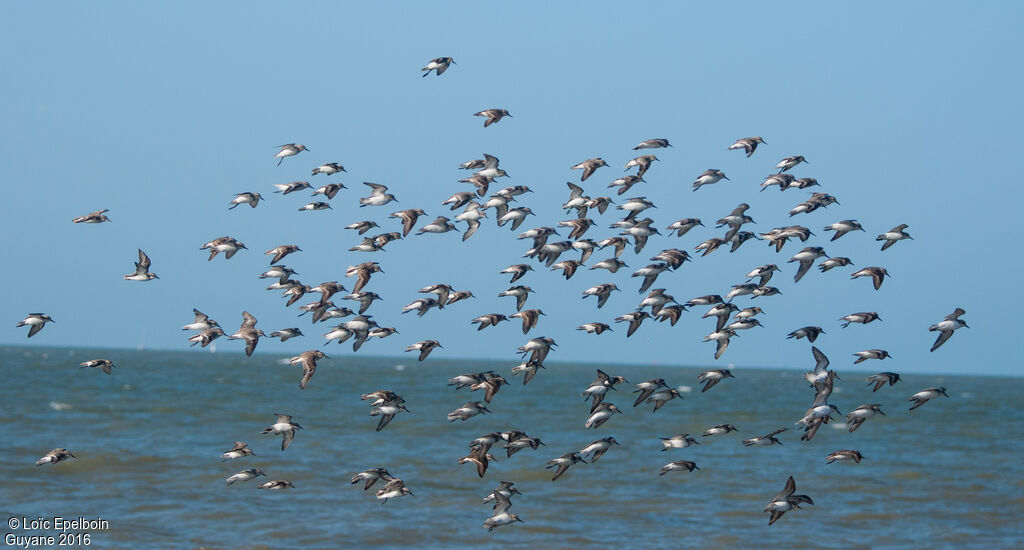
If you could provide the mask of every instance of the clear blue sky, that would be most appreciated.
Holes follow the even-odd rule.
[[[701,217],[707,225],[679,238],[654,237],[639,258],[627,249],[620,273],[581,270],[570,282],[541,267],[520,281],[534,288],[528,304],[548,313],[530,336],[549,335],[561,344],[549,360],[675,364],[810,367],[807,341],[785,340],[785,333],[805,325],[820,325],[828,332],[816,344],[847,372],[855,351],[886,348],[895,359],[856,366],[857,371],[1019,374],[1021,344],[1007,323],[1021,306],[1017,212],[1021,191],[1018,31],[1020,4],[889,3],[691,4],[410,4],[328,4],[9,4],[0,35],[5,55],[0,151],[5,193],[2,229],[4,254],[1,344],[185,349],[192,307],[198,307],[232,333],[248,309],[266,332],[298,325],[308,336],[285,343],[263,340],[257,352],[288,354],[320,346],[327,324],[313,327],[256,276],[267,268],[266,249],[293,242],[305,249],[284,261],[309,285],[335,279],[352,288],[344,268],[366,260],[380,261],[386,273],[368,286],[385,298],[369,311],[401,334],[367,344],[360,353],[397,356],[410,343],[433,337],[446,347],[430,358],[516,358],[514,350],[526,340],[516,321],[477,333],[468,321],[481,313],[514,313],[514,299],[495,296],[509,284],[499,270],[518,262],[529,244],[490,220],[465,244],[457,233],[408,237],[375,254],[346,252],[361,239],[343,226],[367,218],[391,232],[401,227],[388,213],[419,206],[432,217],[450,212],[439,204],[454,192],[469,190],[457,165],[490,152],[512,176],[492,186],[527,185],[536,192],[519,198],[536,212],[521,229],[569,219],[559,208],[579,174],[568,167],[598,155],[609,162],[583,185],[590,196],[605,195],[640,140],[664,136],[674,148],[652,151],[662,159],[625,197],[645,195],[659,207],[647,212],[661,229],[681,217]],[[784,269],[772,282],[783,296],[736,300],[739,306],[762,305],[764,328],[745,331],[718,362],[702,337],[715,327],[696,307],[675,327],[648,321],[631,339],[613,318],[634,309],[642,298],[631,273],[664,247],[688,249],[722,232],[712,222],[747,201],[758,232],[782,225],[806,224],[830,255],[849,256],[858,267],[885,266],[892,275],[878,292],[843,268],[791,282],[796,266],[785,262],[803,246],[792,242],[777,254],[760,241],[697,259],[656,282],[681,301],[708,293],[724,294],[755,266],[774,262]],[[815,177],[841,204],[790,219],[787,214],[808,192],[757,189],[781,157],[800,154],[811,162],[792,171],[799,177]],[[477,298],[418,318],[399,310],[435,281],[473,291]],[[345,183],[329,212],[297,212],[309,193],[273,194],[273,183]],[[960,306],[970,326],[933,354],[928,326]],[[249,246],[230,261],[208,261],[200,245],[227,234]],[[364,180],[388,185],[401,203],[359,209]],[[137,247],[150,253],[158,282],[126,282]],[[880,253],[874,235],[906,222],[914,239]],[[15,323],[38,310],[58,320],[29,341]],[[602,310],[579,292],[604,281],[623,288]],[[829,244],[824,225],[857,218],[866,229]],[[856,311],[879,311],[884,322],[841,329],[837,318]],[[442,76],[421,78],[419,68],[437,56],[453,56],[458,63]],[[691,192],[691,182],[708,167],[722,169],[732,179]],[[235,193],[256,190],[269,199],[257,208],[226,209]],[[756,135],[766,138],[752,158],[725,149],[737,138]],[[302,142],[311,150],[276,166],[276,144]],[[476,110],[506,107],[514,116],[486,129]],[[71,217],[108,207],[110,224],[72,225]],[[616,331],[595,337],[573,329],[589,320],[612,323]],[[340,161],[348,174],[310,177],[312,167]],[[587,237],[608,237],[617,211],[609,210]],[[345,360],[352,348],[333,345],[326,351]],[[241,351],[242,343],[220,340],[219,351]]]

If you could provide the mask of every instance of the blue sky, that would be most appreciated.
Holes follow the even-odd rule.
[[[265,339],[256,350],[285,355],[320,346],[327,324],[314,327],[256,277],[268,267],[264,250],[289,242],[305,249],[285,260],[308,285],[335,279],[352,288],[344,268],[365,260],[380,261],[385,271],[368,287],[385,297],[368,312],[401,334],[367,344],[359,353],[398,356],[408,344],[432,337],[446,346],[430,358],[509,358],[526,339],[516,321],[477,333],[468,321],[481,313],[514,313],[514,299],[496,296],[510,285],[500,270],[520,261],[529,244],[490,220],[465,244],[458,234],[411,236],[374,255],[346,251],[361,240],[345,224],[374,219],[388,232],[401,228],[389,213],[418,206],[429,214],[455,216],[439,204],[455,192],[469,190],[457,165],[490,152],[512,176],[491,186],[526,185],[535,190],[518,201],[536,212],[520,230],[570,219],[559,208],[579,174],[568,167],[593,156],[609,162],[583,185],[590,196],[617,195],[607,187],[644,138],[667,137],[675,147],[653,151],[661,159],[625,197],[646,196],[659,208],[646,212],[660,229],[683,217],[701,217],[708,226],[679,237],[653,237],[640,257],[627,250],[619,274],[581,270],[570,282],[540,266],[520,281],[536,290],[527,303],[548,313],[530,336],[549,335],[561,344],[550,360],[675,364],[810,367],[807,341],[785,340],[785,333],[805,325],[821,325],[827,332],[817,343],[839,368],[864,371],[1018,374],[1020,346],[1004,328],[1006,313],[1022,306],[1017,294],[995,295],[1019,282],[1015,215],[1022,171],[1015,154],[1022,116],[1017,104],[1021,81],[1013,23],[1022,16],[1019,4],[956,5],[951,3],[732,5],[586,3],[532,5],[430,4],[364,5],[248,3],[244,6],[204,5],[122,5],[9,6],[0,37],[7,55],[1,146],[7,209],[0,221],[7,261],[0,307],[8,320],[0,344],[184,349],[193,306],[213,316],[231,333],[248,309],[266,332],[296,325],[308,335],[284,344]],[[853,260],[856,268],[883,265],[892,275],[877,292],[846,267],[792,281],[796,266],[785,262],[803,246],[792,242],[777,254],[762,241],[697,259],[656,282],[681,301],[703,294],[724,294],[758,264],[775,263],[784,269],[772,282],[784,295],[735,301],[739,306],[762,305],[764,328],[745,331],[716,362],[713,343],[700,342],[715,327],[697,306],[674,327],[648,321],[631,339],[612,320],[640,303],[639,280],[628,276],[664,247],[686,249],[724,232],[710,224],[744,201],[759,233],[792,223],[808,226],[817,234],[808,243]],[[809,195],[801,190],[758,192],[758,186],[782,157],[800,154],[811,162],[792,170],[797,177],[815,177],[841,204],[790,218],[786,212]],[[478,297],[420,318],[400,312],[422,286],[445,281]],[[273,183],[345,183],[330,211],[299,212],[309,193],[273,194]],[[933,354],[928,326],[960,306],[970,326]],[[207,261],[200,245],[227,234],[250,247],[230,260]],[[382,207],[358,209],[364,181],[386,184],[401,202]],[[126,282],[137,247],[150,254],[159,282]],[[35,310],[51,314],[58,322],[28,341],[16,322]],[[881,253],[874,235],[905,222],[914,238]],[[602,310],[579,292],[604,281],[623,289]],[[852,217],[867,229],[830,243],[823,226]],[[884,322],[841,329],[837,318],[856,311],[879,311]],[[226,210],[235,193],[257,190],[269,200],[255,209]],[[421,78],[419,68],[437,56],[453,56],[457,64],[440,77]],[[708,167],[721,169],[732,179],[691,192],[691,182]],[[767,142],[750,158],[727,148],[736,138],[757,135]],[[852,367],[852,352],[886,348],[894,359]],[[508,109],[514,116],[486,129],[473,113],[489,107]],[[311,150],[276,166],[276,144],[302,142]],[[106,207],[112,224],[72,225],[71,218]],[[609,238],[617,210],[608,210],[586,237]],[[573,329],[590,320],[613,324],[616,331],[595,337]],[[313,166],[341,162],[348,174],[309,177]],[[352,348],[332,345],[326,351],[345,360]],[[219,351],[241,351],[242,343],[220,340]],[[588,265],[611,255],[597,251]]]

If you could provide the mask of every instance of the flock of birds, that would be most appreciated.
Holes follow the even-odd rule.
[[[620,258],[629,245],[640,255],[653,235],[662,235],[652,219],[640,216],[655,205],[643,195],[617,201],[610,196],[589,197],[582,184],[608,163],[601,158],[591,158],[570,167],[581,172],[580,184],[568,183],[569,198],[561,207],[576,216],[551,226],[538,226],[517,235],[532,244],[523,256],[535,262],[514,264],[499,272],[511,276],[510,287],[497,296],[515,298],[515,314],[485,313],[470,320],[480,331],[519,318],[525,335],[535,328],[544,312],[537,308],[524,309],[533,289],[515,283],[541,265],[561,273],[568,281],[596,252],[611,248],[612,255],[588,265],[590,270],[602,269],[614,274],[627,265]],[[782,294],[768,282],[781,270],[776,264],[760,265],[746,274],[746,282],[734,285],[725,295],[710,294],[679,302],[663,288],[651,288],[662,274],[679,269],[692,255],[684,249],[667,248],[650,258],[654,262],[632,273],[631,278],[642,278],[640,293],[649,292],[636,309],[613,319],[627,324],[626,337],[632,336],[647,319],[675,324],[689,308],[709,307],[701,318],[714,318],[714,329],[703,340],[716,342],[715,359],[720,359],[738,332],[760,327],[761,307],[741,307],[732,300],[741,296],[761,297]],[[355,352],[369,340],[398,334],[394,327],[383,327],[366,311],[381,297],[368,288],[374,275],[384,273],[378,262],[369,261],[350,266],[344,275],[355,280],[351,291],[335,280],[309,286],[294,278],[295,271],[279,262],[302,249],[293,243],[267,249],[270,267],[259,277],[276,280],[267,290],[281,290],[289,308],[308,294],[320,296],[298,308],[315,323],[346,318],[323,335],[326,344],[351,340]],[[493,154],[460,165],[472,175],[458,181],[474,186],[473,191],[456,192],[440,204],[461,211],[452,219],[442,215],[420,226],[416,234],[458,232],[457,222],[467,223],[461,240],[472,238],[492,209],[497,226],[517,230],[533,212],[529,207],[512,205],[531,190],[525,186],[506,187],[488,196],[490,187],[507,173]],[[778,227],[759,234],[743,229],[753,222],[745,202],[715,223],[726,232],[693,246],[693,254],[708,255],[723,247],[734,253],[747,241],[764,240],[779,253],[791,238],[806,242],[814,233],[806,226]],[[840,411],[830,400],[837,377],[823,351],[811,345],[815,367],[804,376],[814,391],[809,407],[795,424],[803,433],[800,439],[807,442]],[[205,348],[220,337],[245,341],[245,354],[251,356],[264,334],[254,316],[245,310],[239,330],[228,336],[217,321],[194,308],[194,320],[182,328],[195,333],[187,341]],[[458,463],[474,465],[480,478],[486,475],[493,445],[502,444],[508,458],[523,448],[538,449],[544,442],[519,430],[488,433],[469,442],[469,452]],[[463,373],[449,380],[448,386],[484,392],[482,401],[470,401],[448,413],[449,422],[464,421],[490,412],[487,406],[508,380],[496,372]],[[597,369],[597,377],[581,393],[591,403],[584,429],[598,429],[622,411],[604,398],[626,378]],[[415,312],[420,317],[474,297],[472,292],[439,282],[418,290],[425,295],[402,308],[402,313]],[[401,230],[365,237],[349,251],[373,253],[410,234],[426,212],[414,207],[389,214],[401,223]],[[594,463],[619,442],[607,436],[547,462],[555,481],[577,463]],[[539,373],[556,341],[540,335],[521,345],[522,361],[510,373],[523,376],[524,387]],[[793,283],[799,282],[817,262],[821,272],[853,265],[849,258],[829,256],[821,246],[805,246],[787,261],[797,265]],[[373,468],[354,475],[350,481],[368,491],[380,480],[386,485],[375,493],[382,502],[414,493],[385,468]],[[502,481],[483,501],[493,503],[493,513],[483,524],[489,530],[524,520],[510,512],[512,496],[520,494],[512,482]],[[399,414],[409,412],[404,398],[388,389],[364,394],[380,432]],[[789,171],[808,161],[801,155],[782,158],[759,188],[778,187],[782,191],[820,186],[814,178],[795,178]],[[636,383],[634,407],[651,403],[655,412],[682,395],[662,378]],[[764,509],[771,525],[789,511],[814,502],[808,495],[796,494],[796,483],[792,475]],[[330,183],[314,189],[306,180],[274,185],[282,196],[308,189],[324,199],[301,205],[300,211],[326,210],[345,184]],[[616,188],[619,197],[642,182],[658,157],[644,153],[624,165],[635,173],[614,179],[606,188]],[[960,328],[968,326],[958,308],[928,329],[938,333],[931,352],[943,345]],[[303,369],[298,387],[306,389],[326,353],[313,348],[289,360]],[[275,413],[276,421],[261,433],[282,436],[281,451],[288,448],[301,426],[288,415]],[[610,225],[619,234],[598,240],[585,237],[598,224],[590,215],[604,215],[612,204],[625,216]],[[202,245],[211,260],[222,254],[228,261],[246,245],[226,235]],[[380,207],[397,200],[385,185],[367,182],[368,196],[359,199],[360,207]],[[810,213],[838,202],[833,195],[816,192],[788,212],[790,216]],[[158,279],[148,255],[140,248],[134,272],[124,275],[125,280],[143,282]],[[882,410],[880,404],[864,404],[845,415],[850,433]],[[699,375],[703,393],[734,376],[730,369],[709,369]],[[833,242],[852,232],[865,230],[858,221],[849,218],[825,226]],[[910,236],[904,223],[876,236],[883,252]],[[596,296],[599,310],[619,287],[611,281],[583,290],[582,297]],[[704,222],[697,218],[684,218],[667,225],[667,236],[680,238]],[[850,278],[870,277],[876,291],[889,275],[884,267],[870,266],[851,272]],[[43,313],[30,313],[18,326],[29,326],[28,338],[37,334],[54,319]],[[728,179],[723,171],[710,168],[693,181],[693,192]],[[912,410],[945,393],[945,387],[924,388],[909,398]],[[899,373],[882,372],[866,378],[874,393],[899,381]],[[662,439],[663,450],[682,449],[700,443],[688,433]],[[442,344],[437,340],[422,340],[406,347],[423,361]],[[765,141],[760,137],[739,139],[729,147],[751,157]],[[855,312],[841,318],[844,327],[881,320],[877,312]],[[745,446],[782,444],[776,436],[788,430],[784,427],[767,434],[743,439]],[[257,192],[243,192],[230,201],[230,210],[245,204],[255,209],[264,198]],[[221,455],[224,461],[238,460],[254,454],[245,442],[239,441]],[[505,109],[489,109],[477,112],[487,128],[512,115]],[[441,76],[455,62],[451,57],[433,59],[421,70]],[[825,331],[819,326],[807,326],[791,331],[787,338],[815,340]],[[278,164],[309,150],[303,144],[288,143],[277,152]],[[76,456],[60,447],[39,458],[37,465],[54,464]],[[858,350],[854,364],[891,357],[885,349]],[[830,453],[825,460],[861,462],[863,455],[853,448]],[[667,463],[658,474],[700,469],[694,461],[682,460]],[[254,467],[227,477],[228,485],[267,475]],[[74,223],[96,224],[110,221],[104,209],[73,219]],[[607,323],[595,321],[580,325],[578,329],[597,336],[613,329]],[[325,163],[312,169],[313,176],[347,172],[340,163]],[[380,225],[374,220],[361,220],[345,226],[362,236]],[[648,150],[672,147],[667,139],[642,140],[633,150]],[[268,334],[283,341],[304,336],[298,327],[289,327]],[[102,358],[81,363],[81,368],[98,368],[111,375],[114,363]],[[729,423],[706,429],[702,437],[722,436],[738,430]],[[281,490],[295,487],[288,480],[272,480],[258,486],[262,489]],[[331,297],[341,293],[356,309],[336,306]],[[568,231],[567,240],[553,241],[560,227]],[[566,253],[579,253],[579,258],[562,258]]]

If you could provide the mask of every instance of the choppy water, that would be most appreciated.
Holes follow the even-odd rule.
[[[864,403],[882,403],[887,416],[875,416],[853,434],[826,425],[811,442],[800,442],[796,430],[782,434],[783,447],[745,448],[740,439],[794,424],[814,397],[798,371],[736,370],[736,377],[700,394],[695,367],[600,366],[633,382],[659,377],[694,390],[653,414],[650,405],[633,408],[629,384],[607,398],[625,410],[598,430],[584,430],[588,409],[578,394],[594,377],[594,365],[551,363],[526,387],[509,373],[515,362],[476,362],[337,356],[323,361],[306,391],[297,388],[301,368],[279,364],[280,356],[194,353],[0,348],[4,381],[0,508],[3,516],[103,518],[111,529],[91,532],[92,547],[333,548],[358,545],[434,547],[495,543],[517,547],[767,547],[1024,547],[1024,471],[1019,433],[1024,379],[911,375],[873,395],[862,380],[874,370],[846,367],[832,400],[844,413]],[[547,445],[494,462],[482,480],[471,465],[459,466],[470,440],[485,433],[515,428],[541,438]],[[483,395],[445,387],[450,376],[493,369],[512,381],[490,404],[493,414],[449,424],[445,413]],[[501,480],[511,480],[522,492],[511,509],[527,522],[487,533],[482,526],[491,508],[479,501]],[[386,467],[416,494],[382,504],[371,493],[349,483],[350,475],[370,467]],[[595,464],[577,464],[555,483],[545,462],[610,434],[621,442]],[[790,513],[769,529],[763,508],[791,474],[816,504]],[[406,397],[409,409],[378,434],[361,393],[388,388]],[[660,436],[695,434],[721,422],[737,425],[740,433],[701,439],[702,445],[661,453]],[[270,478],[292,480],[294,491],[258,491],[256,480],[226,487],[224,478],[244,468],[262,468]],[[287,451],[280,451],[280,438],[259,433],[274,421],[274,411],[292,415],[304,427]],[[951,395],[908,413],[908,395],[932,385],[945,385]],[[78,459],[37,468],[33,461],[54,447],[67,447]],[[218,456],[237,440],[247,441],[257,456],[222,463]],[[860,465],[824,462],[829,451],[858,448],[866,458]],[[78,362],[106,356],[117,364],[113,375],[78,368]],[[701,470],[657,476],[662,465],[683,458],[696,461]]]

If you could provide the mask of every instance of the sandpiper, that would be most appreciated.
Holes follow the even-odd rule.
[[[881,409],[881,404],[865,404],[860,406],[846,415],[849,432],[853,432],[863,424],[867,419],[872,417],[877,414],[886,415]]]
[[[637,167],[638,171],[637,175],[642,177],[650,167],[653,162],[658,160],[655,155],[642,155],[627,162],[625,166],[625,170],[628,170],[633,167]]]
[[[523,359],[529,354],[531,362],[541,363],[547,356],[553,346],[557,346],[553,338],[546,337],[531,338],[526,344],[517,348],[518,352],[523,354]]]
[[[632,149],[634,150],[672,147],[668,140],[663,138],[646,139]]]
[[[873,392],[876,392],[888,383],[891,387],[900,380],[900,376],[898,373],[888,372],[883,372],[871,376],[866,379],[867,385],[870,386],[874,384]]]
[[[290,244],[280,245],[265,252],[265,255],[274,255],[270,262],[271,266],[282,260],[286,255],[302,250],[298,245]]]
[[[727,149],[731,150],[744,149],[748,158],[753,154],[759,144],[765,143],[761,137],[749,137],[747,138],[742,138],[737,140]]]
[[[230,259],[239,249],[247,249],[244,244],[231,237],[226,236],[218,238],[203,245],[199,250],[210,250],[210,254],[208,261],[216,257],[218,253],[225,252],[225,259]]]
[[[582,292],[584,299],[589,296],[598,296],[597,308],[601,308],[608,300],[612,291],[618,290],[617,286],[612,283],[607,283],[594,286]]]
[[[405,350],[406,352],[413,351],[419,351],[418,361],[424,361],[426,357],[430,354],[433,349],[438,348],[444,348],[437,340],[423,340],[408,346]]]
[[[813,505],[813,501],[806,495],[794,495],[796,488],[794,478],[790,475],[783,490],[779,492],[765,508],[763,512],[770,512],[769,527],[787,512],[795,508],[799,508],[799,503],[805,503]]]
[[[944,387],[933,387],[921,391],[908,398],[915,404],[908,410],[913,410],[921,406],[928,401],[941,395],[949,397]]]
[[[475,318],[471,321],[471,324],[478,324],[477,330],[479,331],[491,326],[497,326],[498,323],[504,321],[508,321],[508,318],[502,314],[493,313],[479,316]]]
[[[235,208],[241,204],[247,204],[254,208],[256,207],[262,198],[261,194],[253,192],[245,192],[236,194],[235,198],[230,203],[229,210]]]
[[[787,335],[787,339],[793,338],[800,339],[806,337],[809,342],[814,342],[820,334],[824,334],[822,327],[814,326],[806,326],[793,331]]]
[[[598,322],[594,322],[590,323],[585,323],[576,328],[579,330],[583,330],[590,334],[600,334],[606,331],[610,331],[612,330],[607,324]]]
[[[314,374],[317,367],[317,360],[329,357],[321,351],[317,350],[309,350],[303,352],[299,355],[289,359],[289,363],[293,365],[300,364],[303,368],[303,375],[299,384],[300,389],[304,389]]]
[[[425,233],[445,233],[451,231],[459,231],[454,224],[450,220],[450,219],[444,216],[438,216],[434,221],[422,227],[417,231],[417,235],[421,235]]]
[[[857,230],[864,231],[863,226],[855,220],[849,219],[851,220],[843,220],[824,227],[824,231],[834,231],[835,233],[829,241],[834,241],[841,237],[847,233]]]
[[[885,277],[889,275],[886,269],[881,267],[867,267],[851,274],[851,279],[859,277],[871,276],[875,290],[879,290]]]
[[[31,338],[43,328],[47,322],[56,322],[49,316],[42,313],[29,313],[25,319],[19,322],[16,326],[21,327],[26,325],[30,327],[27,337]]]
[[[689,231],[698,225],[703,226],[703,224],[699,218],[685,218],[672,223],[666,228],[670,230],[670,234],[675,231],[677,237],[682,237]]]
[[[298,211],[316,211],[328,209],[332,209],[331,205],[328,203],[320,201],[315,201],[306,204],[298,208]]]
[[[597,428],[604,424],[611,417],[616,413],[622,414],[622,411],[613,404],[608,402],[602,402],[592,411],[585,424],[586,429]]]
[[[281,193],[285,195],[305,189],[309,189],[313,187],[308,182],[302,181],[296,181],[285,184],[273,184],[276,189],[275,193]]]
[[[35,461],[36,466],[40,466],[46,464],[55,464],[69,458],[78,458],[65,448],[57,448],[50,451],[42,457]]]
[[[273,158],[279,158],[278,167],[282,163],[285,157],[293,156],[298,154],[303,151],[308,151],[305,145],[300,144],[290,143],[278,146],[280,150]]]
[[[264,483],[257,486],[258,489],[281,490],[285,489],[294,488],[294,485],[290,481],[284,480],[273,480]]]
[[[517,522],[525,522],[516,515],[508,511],[511,505],[510,497],[500,492],[493,492],[495,503],[492,516],[485,520],[483,526],[490,532],[499,526],[508,525]]]
[[[290,445],[294,437],[295,429],[304,429],[300,425],[292,421],[292,417],[289,415],[274,413],[277,418],[276,422],[272,425],[264,429],[261,434],[283,435],[281,447],[283,451]]]
[[[782,443],[775,436],[789,429],[784,427],[764,435],[745,439],[743,441],[744,446],[767,446],[775,444],[782,445]]]
[[[733,431],[738,431],[736,427],[730,424],[720,424],[706,430],[701,436],[704,437],[715,435],[719,435],[726,434]]]
[[[640,326],[644,319],[650,318],[650,315],[644,311],[637,311],[628,313],[615,318],[615,322],[628,322],[627,337],[631,336]]]
[[[698,382],[704,382],[705,384],[701,391],[702,393],[707,391],[718,383],[726,378],[735,378],[729,369],[712,369],[698,374]]]
[[[805,247],[787,262],[799,262],[799,268],[794,277],[794,282],[798,282],[809,270],[816,259],[823,256],[828,257],[823,248],[819,247]]]
[[[941,346],[952,336],[954,331],[964,327],[969,328],[966,322],[959,318],[966,313],[964,309],[958,307],[953,313],[945,316],[943,320],[929,327],[929,331],[940,333],[930,350],[933,352]]]
[[[488,109],[475,113],[474,116],[485,117],[484,127],[487,127],[499,121],[505,117],[512,117],[508,110],[493,108],[492,109]]]
[[[261,476],[267,476],[261,469],[251,469],[243,470],[231,476],[226,479],[226,484],[229,485],[239,481],[246,481]]]
[[[107,209],[103,209],[72,219],[73,223],[91,223],[89,224],[101,223],[111,221],[104,213],[110,211]]]
[[[349,266],[346,270],[346,277],[357,276],[357,282],[354,287],[352,296],[359,293],[369,281],[372,274],[377,272],[384,273],[377,262],[364,262],[355,266]],[[365,308],[361,308],[359,313],[363,312]]]
[[[513,487],[514,483],[509,481],[501,481],[498,487],[493,490],[493,491],[483,498],[483,502],[487,502],[495,500],[497,494],[510,498],[512,494],[523,494],[518,490]]]
[[[858,364],[869,359],[876,359],[883,360],[892,356],[885,350],[877,349],[870,349],[857,352],[853,354],[855,356],[859,358],[853,364]]]
[[[885,241],[881,248],[883,251],[894,245],[898,241],[906,239],[914,239],[904,230],[910,226],[906,224],[900,224],[887,232],[879,235],[876,237],[876,241]]]
[[[552,481],[556,480],[567,471],[568,468],[573,465],[580,462],[585,464],[588,462],[582,458],[580,452],[568,452],[557,458],[548,461],[546,469],[557,468],[556,472],[552,479]]]
[[[691,472],[695,469],[701,469],[692,461],[681,460],[667,464],[661,468],[658,475],[664,475],[670,472],[684,470]]]
[[[110,360],[106,359],[94,359],[79,364],[82,366],[79,368],[101,368],[103,372],[109,375],[112,373],[113,364]]]
[[[369,206],[380,206],[393,201],[397,202],[396,198],[393,194],[387,193],[388,187],[383,185],[369,182],[362,182],[372,189],[369,196],[359,199],[360,207]]]
[[[699,445],[701,444],[688,434],[682,434],[666,438],[664,437],[660,438],[663,446],[661,450],[663,452],[672,449],[681,449],[686,448],[694,444]]]
[[[395,400],[383,403],[370,411],[370,416],[381,416],[375,431],[380,432],[399,412],[410,412],[406,407],[403,402]]]
[[[252,455],[256,454],[252,450],[248,448],[248,444],[240,441],[236,441],[231,449],[225,452],[221,455],[222,461],[225,461]]]
[[[722,179],[729,180],[723,171],[716,169],[708,169],[698,176],[692,185],[695,192],[704,185],[708,185],[716,183],[722,180]]]
[[[602,158],[591,158],[575,165],[570,168],[574,170],[583,170],[581,181],[586,181],[594,172],[597,168],[608,165]]]
[[[329,183],[331,184],[326,184],[314,190],[312,196],[323,195],[329,200],[334,198],[341,189],[346,189],[345,185],[338,183]]]
[[[633,405],[635,407],[647,400],[654,392],[660,388],[670,389],[663,378],[657,378],[639,383],[634,386],[636,388],[633,393],[640,393]]]
[[[654,408],[653,411],[656,412],[670,400],[677,398],[682,399],[683,398],[677,389],[662,389],[651,394],[644,402],[648,404],[654,404]]]
[[[138,249],[138,260],[135,264],[136,271],[133,273],[122,276],[125,280],[140,281],[148,281],[159,278],[156,274],[148,271],[151,264],[150,258],[140,249]]]
[[[776,169],[778,169],[779,173],[785,172],[801,163],[808,163],[806,159],[803,156],[798,155],[794,156],[789,156],[784,158],[776,165]]]
[[[224,331],[219,327],[214,327],[203,330],[197,334],[189,338],[188,341],[192,342],[192,346],[197,344],[201,344],[201,347],[205,348],[217,338],[225,335]]]
[[[489,413],[491,412],[481,401],[475,401],[469,402],[447,414],[448,421],[451,422],[458,420],[464,421],[476,415]]]
[[[852,323],[867,324],[876,320],[882,321],[876,312],[859,312],[850,314],[839,319],[846,322],[842,324],[843,329],[847,327]]]
[[[833,452],[826,456],[826,463],[830,464],[838,460],[852,460],[856,463],[859,463],[863,459],[863,455],[858,450],[839,450]]]
[[[509,284],[513,283],[524,276],[527,271],[531,271],[533,270],[532,266],[525,264],[515,264],[517,265],[512,265],[500,271],[501,273],[512,274],[512,277]]]
[[[377,491],[376,496],[379,499],[383,499],[382,505],[392,498],[398,498],[407,495],[414,495],[411,490],[406,487],[403,480],[396,478],[392,478],[385,486],[385,487]]]
[[[499,293],[497,297],[515,297],[517,300],[517,305],[516,307],[517,311],[521,311],[526,302],[529,293],[534,291],[528,286],[519,285],[511,287],[508,289]]]
[[[532,328],[535,328],[541,315],[545,315],[542,310],[538,309],[525,309],[509,316],[512,318],[520,318],[522,321],[522,326],[523,334],[527,334]]]
[[[424,71],[422,76],[425,77],[430,74],[431,70],[435,72],[436,76],[439,76],[445,72],[451,64],[456,64],[452,57],[440,57],[433,59],[424,67],[420,71]]]
[[[385,468],[373,468],[354,475],[350,480],[351,484],[355,484],[361,481],[365,481],[363,489],[365,491],[370,489],[378,480],[382,479],[386,482],[395,479]]]
[[[341,164],[334,162],[319,165],[311,171],[313,176],[320,174],[331,175],[341,172],[348,172]]]
[[[853,265],[852,261],[848,258],[844,257],[832,257],[821,262],[818,266],[819,270],[823,273],[836,267],[841,267],[851,265]]]
[[[260,337],[265,335],[262,330],[255,329],[257,319],[247,311],[243,311],[243,321],[238,331],[228,337],[233,340],[238,339],[246,340],[246,345],[245,352],[247,356],[251,356],[257,345]]]

